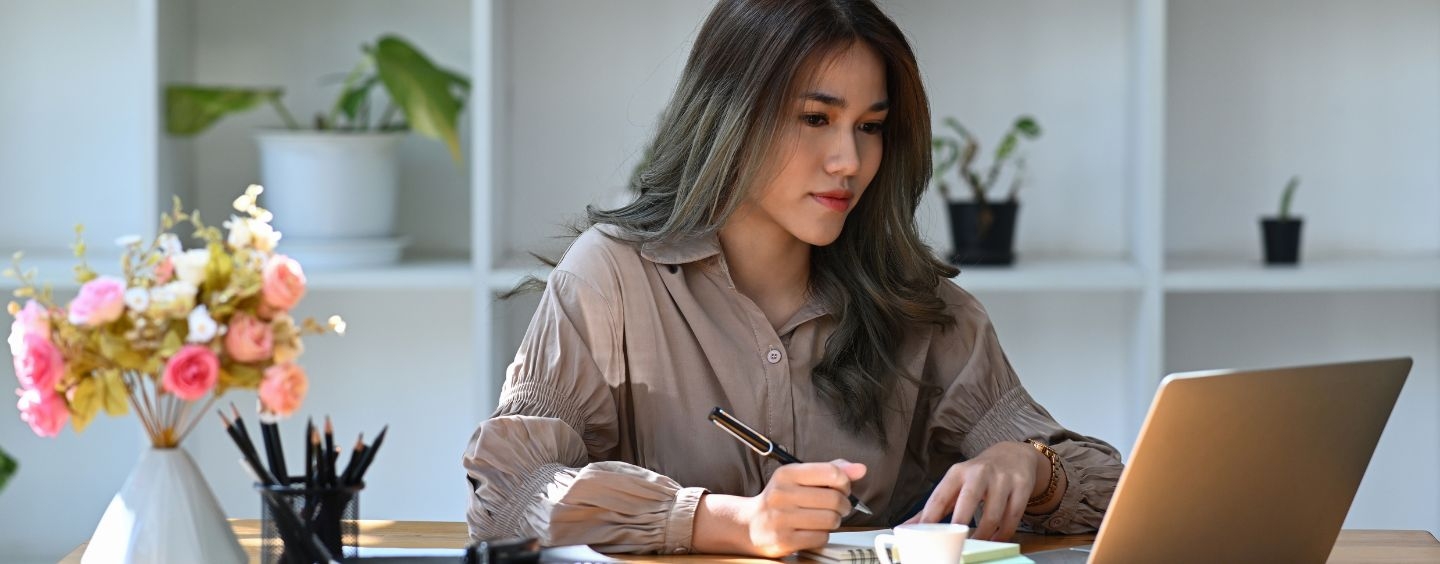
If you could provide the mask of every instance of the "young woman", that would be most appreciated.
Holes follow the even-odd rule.
[[[958,274],[921,242],[913,217],[930,172],[930,115],[914,56],[900,29],[868,0],[720,0],[699,33],[673,99],[661,119],[636,202],[617,210],[589,210],[590,229],[580,235],[554,270],[508,375],[497,412],[477,428],[463,461],[473,493],[467,519],[474,539],[536,535],[547,545],[584,543],[613,552],[730,553],[775,556],[822,545],[837,526],[894,525],[923,503],[912,521],[976,521],[971,538],[1006,539],[1021,525],[1038,532],[1082,533],[1098,527],[1122,466],[1111,445],[1064,430],[1021,386],[980,303],[948,279]],[[782,466],[749,450],[706,420],[718,405],[811,463]],[[851,513],[850,492],[876,513]]]

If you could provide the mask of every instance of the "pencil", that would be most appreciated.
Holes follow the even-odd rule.
[[[363,478],[369,467],[373,462],[375,455],[382,443],[388,430],[387,424],[378,435],[375,440],[365,451],[364,458],[357,469],[354,476],[353,483],[357,484],[363,482]]]

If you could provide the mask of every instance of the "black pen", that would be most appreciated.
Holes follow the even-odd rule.
[[[782,446],[740,421],[720,407],[715,407],[708,416],[709,420],[760,455],[770,457],[778,461],[782,464],[793,464],[802,462],[785,450]],[[868,515],[873,515],[872,511],[852,493],[848,497],[854,509]]]

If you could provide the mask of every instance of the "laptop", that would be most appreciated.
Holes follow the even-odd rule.
[[[1095,564],[1142,562],[1324,562],[1331,551],[1379,439],[1413,363],[1410,358],[1389,359],[1261,370],[1192,372],[1169,375],[1161,383],[1092,546],[1027,554],[1037,563],[1084,562]]]

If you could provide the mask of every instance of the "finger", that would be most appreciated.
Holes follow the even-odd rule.
[[[792,486],[783,489],[785,503],[797,508],[814,509],[832,511],[842,516],[848,514],[852,508],[847,495],[831,488],[821,487]]]
[[[787,478],[797,485],[832,488],[848,494],[850,490],[850,479],[840,467],[831,463],[804,463],[781,466],[781,470],[790,469]]]
[[[903,523],[901,524],[915,524],[920,522],[921,514],[917,512],[917,513]]]
[[[961,490],[957,498],[951,518],[952,523],[964,524],[968,525],[975,514],[979,503],[983,499],[985,486],[977,481],[966,484]]]
[[[863,478],[867,471],[867,467],[863,464],[850,462],[844,459],[837,459],[830,462],[840,468],[852,482]]]
[[[798,531],[819,531],[828,532],[837,529],[841,524],[842,516],[834,511],[819,509],[798,508],[784,512],[784,521],[785,525]]]
[[[991,486],[986,492],[981,510],[981,515],[977,524],[976,530],[972,532],[972,538],[976,538],[988,540],[994,537],[1007,511],[1011,488]]]
[[[952,467],[932,492],[924,507],[918,516],[918,523],[931,523],[940,522],[951,509],[959,492],[963,486],[963,477],[956,467]]]
[[[802,550],[819,548],[823,547],[828,543],[829,537],[829,531],[805,530],[797,530],[789,535],[789,552],[794,552]]]
[[[1013,536],[1023,515],[1028,498],[1022,489],[1017,488],[1011,491],[1005,511],[1005,516],[992,540],[1007,541]]]

